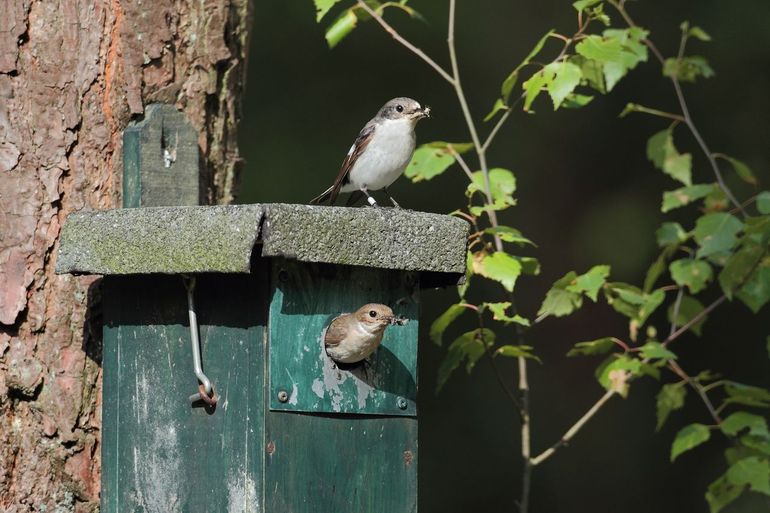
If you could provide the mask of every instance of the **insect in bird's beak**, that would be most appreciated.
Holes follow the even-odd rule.
[[[406,325],[408,321],[409,320],[401,316],[395,316],[395,315],[391,317],[390,322],[391,325],[397,325],[401,326]]]

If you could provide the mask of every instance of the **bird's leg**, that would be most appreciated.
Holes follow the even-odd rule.
[[[399,204],[396,201],[390,194],[386,186],[383,189],[385,193],[388,198],[392,203],[395,208],[401,208]]]
[[[365,186],[360,188],[360,190],[364,193],[367,198],[367,202],[373,207],[378,207],[378,205],[376,201],[369,193],[366,187]]]

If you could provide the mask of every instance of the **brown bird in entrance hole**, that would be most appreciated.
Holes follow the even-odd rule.
[[[327,353],[331,359],[338,363],[345,364],[354,364],[363,361],[377,349],[381,343],[386,327],[395,324],[403,325],[407,320],[395,316],[391,308],[383,304],[371,303],[362,306],[356,312],[343,314],[335,318],[327,328],[324,339],[324,343]]]

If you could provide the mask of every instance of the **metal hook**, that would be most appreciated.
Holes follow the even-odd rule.
[[[183,280],[187,293],[188,308],[190,331],[192,347],[194,373],[200,382],[199,392],[188,396],[191,402],[203,401],[209,405],[216,404],[217,398],[214,393],[213,385],[209,379],[204,373],[202,367],[198,324],[194,301],[194,293],[196,282],[195,277],[191,277],[183,276]]]

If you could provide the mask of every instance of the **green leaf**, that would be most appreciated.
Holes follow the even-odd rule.
[[[552,64],[555,76],[551,82],[547,84],[547,89],[554,106],[554,110],[558,109],[569,95],[573,93],[574,89],[579,85],[582,75],[580,67],[570,62],[559,62]]]
[[[320,22],[321,20],[335,4],[341,0],[314,0],[316,8],[316,21]]]
[[[497,281],[502,284],[507,291],[512,292],[518,277],[521,273],[521,264],[512,256],[504,252],[496,252],[485,257],[482,262],[482,268],[478,273],[487,278]]]
[[[582,306],[582,298],[584,294],[596,302],[598,290],[603,286],[610,271],[609,265],[597,265],[584,274],[579,276],[573,271],[556,281],[548,292],[539,311],[538,316],[546,315],[561,316],[568,315]]]
[[[654,164],[658,168],[673,178],[688,186],[691,186],[691,155],[688,153],[680,154],[674,145],[672,129],[668,128],[651,136],[647,144],[647,156]]]
[[[691,56],[680,58],[669,58],[665,60],[663,68],[663,74],[668,77],[677,79],[682,82],[695,82],[698,77],[709,78],[714,76],[714,72],[704,57],[700,56]]]
[[[763,436],[745,435],[740,438],[740,443],[747,448],[751,450],[765,455],[770,456],[770,440],[767,436]]]
[[[659,247],[663,247],[671,245],[678,245],[687,239],[687,234],[679,223],[671,222],[667,222],[662,224],[660,228],[656,232],[656,239]]]
[[[711,434],[709,428],[703,424],[693,423],[681,429],[677,434],[671,448],[670,460],[673,462],[679,455],[694,448],[709,440]]]
[[[612,350],[617,345],[612,337],[605,337],[596,340],[576,343],[566,356],[571,357],[581,355],[589,355],[604,354]]]
[[[697,26],[692,26],[687,31],[687,35],[695,38],[705,42],[710,42],[712,37],[708,34],[701,28]]]
[[[491,110],[485,117],[482,121],[486,122],[490,121],[499,111],[506,110],[509,108],[504,101],[499,97],[495,102]]]
[[[739,160],[722,154],[722,157],[729,161],[733,167],[737,175],[744,181],[755,186],[759,183],[751,170],[746,164]]]
[[[405,176],[416,183],[425,180],[429,180],[441,174],[455,162],[455,158],[449,148],[450,146],[456,152],[461,154],[466,152],[474,146],[469,143],[449,143],[441,141],[438,141],[421,145],[414,153],[412,159],[405,170]]]
[[[503,345],[494,351],[494,357],[499,356],[516,358],[521,357],[540,361],[538,357],[532,353],[532,347],[523,345]]]
[[[755,313],[758,313],[762,308],[770,299],[770,257],[765,257],[751,275],[741,289],[737,291],[736,296]]]
[[[541,51],[548,39],[555,33],[551,30],[543,36],[542,36],[535,46],[525,58],[508,76],[503,82],[501,86],[501,96],[504,104],[507,104],[511,93],[518,79],[518,75],[521,69],[529,64],[534,57]]]
[[[540,272],[540,263],[536,258],[532,257],[515,257],[520,263],[522,267],[522,273],[529,275],[538,275]]]
[[[514,323],[524,326],[529,326],[531,321],[517,314],[510,316],[505,311],[511,306],[512,302],[498,302],[496,303],[483,303],[483,306],[491,311],[493,315],[493,319],[507,324]]]
[[[604,63],[603,72],[607,91],[611,91],[621,78],[626,75],[628,71],[635,68],[638,63],[646,61],[648,56],[646,45],[641,41],[648,35],[647,31],[638,27],[634,27],[626,29],[607,29],[602,33],[605,38],[616,40],[621,43],[621,52],[618,60]]]
[[[728,396],[727,402],[757,407],[770,407],[770,391],[763,388],[730,381],[725,384],[724,388]]]
[[[622,56],[622,46],[621,41],[616,38],[606,38],[596,35],[589,35],[579,43],[575,47],[576,52],[583,57],[602,63],[612,62],[616,62],[620,60]]]
[[[674,324],[676,328],[682,327],[693,319],[703,311],[704,307],[702,303],[691,296],[683,295],[681,299],[677,319]],[[699,337],[701,334],[702,328],[708,317],[704,315],[699,321],[692,325],[689,329]],[[669,322],[673,322],[674,309],[675,304],[671,303],[667,311],[667,317]]]
[[[610,272],[610,266],[606,265],[596,265],[584,274],[576,277],[575,280],[566,287],[567,291],[578,293],[583,293],[593,301],[596,302],[599,289],[603,286]]]
[[[762,214],[770,214],[770,191],[763,191],[757,195],[756,200],[756,206],[758,211]]]
[[[529,111],[532,104],[539,94],[550,85],[554,78],[554,73],[550,64],[534,74],[526,81],[522,85],[526,94],[523,109],[525,111]]]
[[[432,341],[437,345],[441,346],[443,334],[449,325],[465,311],[465,307],[459,304],[452,305],[431,324],[429,335]]]
[[[572,55],[568,60],[581,68],[581,73],[583,78],[581,82],[583,85],[587,85],[603,94],[607,92],[604,80],[604,68],[603,64],[594,60],[588,59],[580,55]]]
[[[643,292],[648,293],[653,289],[655,284],[661,275],[665,272],[667,268],[666,264],[669,258],[675,253],[678,246],[672,245],[664,248],[658,257],[648,269],[646,274],[643,288]]]
[[[668,360],[678,358],[675,354],[666,348],[662,343],[651,341],[644,344],[640,349],[640,353],[644,359],[661,359]]]
[[[517,204],[512,195],[516,190],[516,180],[514,174],[509,170],[501,168],[494,168],[489,170],[489,178],[491,193],[493,201],[492,210],[499,210]],[[471,197],[476,193],[484,194],[485,188],[485,183],[484,176],[482,171],[477,171],[472,174],[473,180],[468,186],[466,190],[466,196]],[[483,212],[485,207],[479,207]]]
[[[634,286],[623,283],[608,283],[604,290],[607,302],[618,312],[630,318],[629,328],[631,339],[636,340],[637,331],[646,321],[649,316],[655,311],[665,298],[665,293],[662,289],[658,289],[650,293],[646,293]]]
[[[443,387],[450,376],[457,368],[463,360],[466,360],[466,369],[469,374],[478,360],[494,342],[495,338],[495,334],[491,330],[485,329],[477,329],[465,333],[455,339],[449,347],[447,355],[440,365],[438,370],[437,385],[437,393]]]
[[[594,98],[593,96],[586,95],[574,93],[569,95],[568,95],[564,101],[561,105],[562,108],[575,109],[581,108],[589,104]]]
[[[719,513],[724,507],[728,505],[741,495],[744,487],[739,487],[734,485],[728,481],[725,475],[723,475],[709,485],[707,492],[705,496],[710,508],[710,513]]]
[[[624,354],[619,355],[613,354],[606,359],[596,370],[595,375],[600,384],[607,390],[613,390],[623,397],[627,397],[629,389],[626,372],[633,376],[642,374],[642,361]]]
[[[550,315],[559,317],[571,314],[576,309],[582,307],[582,295],[575,292],[567,291],[566,287],[576,279],[578,275],[573,271],[571,271],[563,277],[555,282],[547,293],[545,298],[538,312],[537,316]]]
[[[770,437],[768,430],[767,421],[761,416],[741,411],[733,413],[722,421],[720,428],[725,435],[732,436],[737,436],[742,430],[749,429],[748,434],[763,437]]]
[[[719,513],[723,508],[731,503],[742,494],[744,487],[734,485],[728,481],[726,475],[723,475],[709,485],[707,492],[705,496],[710,508],[710,513]]]
[[[496,227],[489,227],[484,230],[484,234],[497,235],[503,241],[517,244],[522,246],[527,245],[537,246],[534,242],[523,236],[520,231],[514,228],[506,226],[498,226]]]
[[[719,275],[718,280],[723,291],[728,298],[732,299],[733,295],[740,286],[746,282],[749,275],[755,268],[757,264],[765,253],[765,249],[758,245],[750,244],[744,246],[739,250],[731,255],[728,259]]]
[[[687,390],[683,381],[679,383],[666,384],[661,387],[656,399],[656,417],[657,415],[656,431],[659,431],[665,423],[671,412],[680,409],[684,406]]]
[[[714,190],[714,184],[699,184],[670,191],[664,192],[662,201],[661,212],[665,213],[677,208],[681,207],[706,196]]]
[[[572,4],[575,9],[579,12],[584,10],[590,7],[603,1],[604,0],[578,0]]]
[[[713,276],[712,268],[707,262],[700,260],[695,260],[687,258],[674,261],[670,264],[669,269],[673,280],[680,286],[687,286],[691,294],[696,294],[707,287],[705,286],[712,280]]]
[[[732,465],[730,467],[725,475],[730,483],[737,486],[748,486],[750,490],[770,496],[770,460],[753,456],[738,461]]]
[[[698,259],[724,251],[732,249],[737,241],[737,234],[743,229],[743,223],[737,218],[731,214],[721,212],[708,214],[701,217],[696,221],[696,225],[694,231],[694,236],[696,241],[700,247],[696,255]]]
[[[342,12],[338,18],[326,29],[325,38],[329,47],[333,48],[343,40],[357,25],[359,18],[355,13],[353,7]]]

